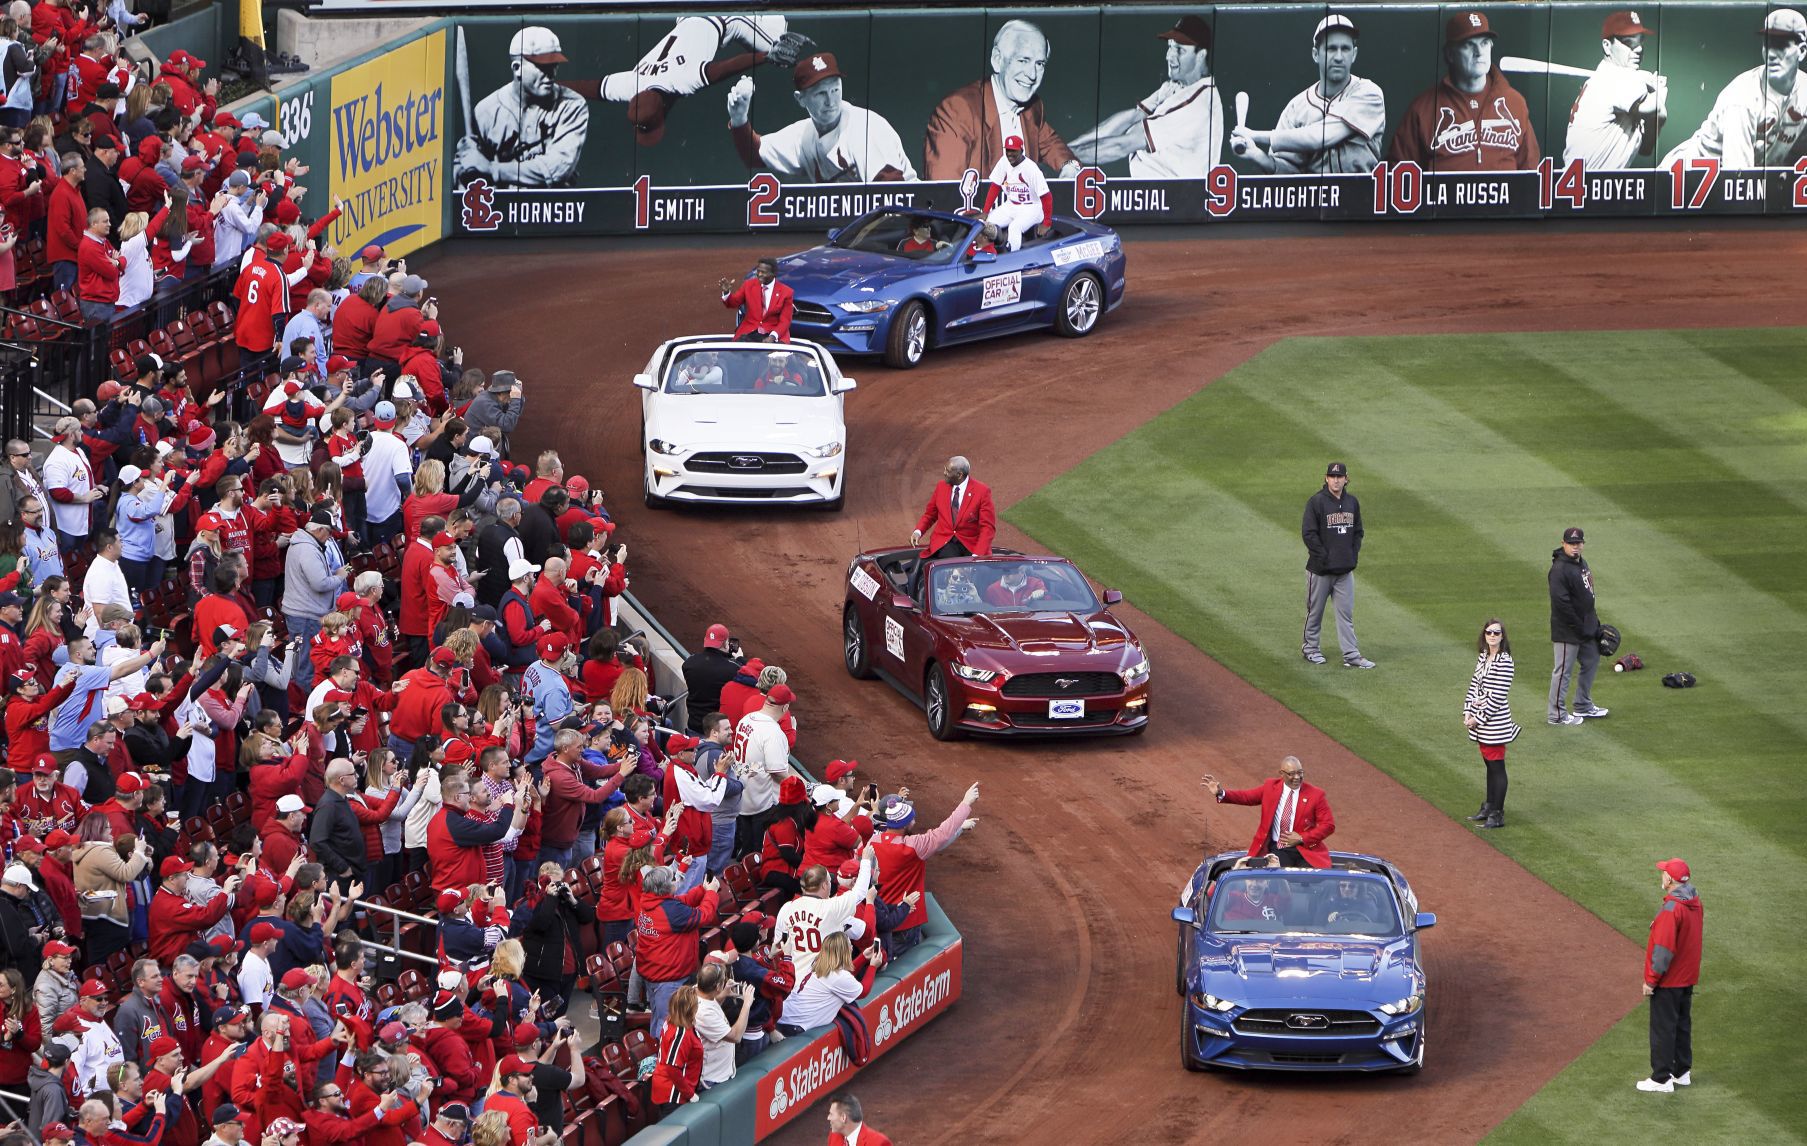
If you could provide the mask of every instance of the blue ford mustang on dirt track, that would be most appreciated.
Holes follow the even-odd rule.
[[[1241,1068],[1417,1073],[1424,1066],[1426,1051],[1426,980],[1416,933],[1436,924],[1435,915],[1417,911],[1417,901],[1403,875],[1385,859],[1333,851],[1331,868],[1233,869],[1241,853],[1230,852],[1204,861],[1186,884],[1172,916],[1180,925],[1176,984],[1181,997],[1180,1058],[1186,1069]]]
[[[841,354],[881,355],[888,366],[912,368],[934,347],[1050,327],[1066,337],[1084,337],[1124,298],[1126,261],[1117,233],[1099,224],[1057,217],[1048,237],[1025,236],[1020,251],[971,252],[981,219],[915,208],[886,207],[871,212],[830,233],[829,243],[779,259],[779,278],[796,292],[792,332]],[[906,249],[912,222],[927,221],[932,250]]]

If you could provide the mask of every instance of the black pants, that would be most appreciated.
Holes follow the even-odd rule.
[[[933,553],[918,558],[909,575],[910,597],[920,602],[922,585],[927,562],[946,558],[971,557],[971,552],[958,538],[952,538]]]
[[[1651,1057],[1651,1079],[1659,1083],[1691,1071],[1691,1004],[1693,986],[1669,988],[1658,987],[1650,999],[1649,1037]]]
[[[1284,867],[1309,867],[1308,862],[1304,859],[1296,846],[1289,846],[1276,849],[1271,848],[1264,854],[1276,856]]]
[[[1494,812],[1503,814],[1503,804],[1507,794],[1508,782],[1505,760],[1496,761],[1484,760],[1486,771],[1486,793],[1484,803]]]
[[[736,822],[736,835],[734,847],[734,854],[737,858],[750,852],[759,850],[762,845],[765,831],[781,813],[781,805],[775,805],[764,812],[740,815]]]

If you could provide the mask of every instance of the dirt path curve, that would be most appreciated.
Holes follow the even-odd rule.
[[[1639,1001],[1626,987],[1640,954],[1633,945],[1369,765],[1148,618],[1128,612],[1158,665],[1157,723],[1143,739],[1062,745],[933,744],[918,711],[882,684],[851,681],[841,667],[837,621],[846,559],[862,547],[903,540],[946,455],[964,452],[1008,505],[1282,336],[1788,324],[1797,288],[1777,230],[1576,229],[1514,225],[1409,232],[1402,228],[1132,243],[1130,300],[1083,344],[1038,335],[935,355],[913,374],[852,362],[862,387],[849,400],[853,478],[844,513],[650,513],[639,504],[638,401],[627,380],[663,337],[724,328],[711,285],[769,247],[748,242],[464,244],[425,268],[474,364],[515,367],[527,381],[529,408],[518,441],[558,448],[567,466],[606,487],[630,545],[635,590],[686,640],[721,618],[759,655],[788,667],[798,694],[804,759],[856,758],[889,789],[907,783],[937,820],[973,779],[985,782],[978,829],[933,864],[930,883],[967,937],[964,1001],[887,1058],[858,1087],[874,1125],[915,1144],[1022,1141],[1180,1143],[1296,1136],[1304,1124],[1315,1142],[1377,1141],[1408,1108],[1418,1141],[1472,1141],[1508,1114]],[[1340,844],[1396,859],[1442,922],[1426,941],[1433,992],[1431,1067],[1419,1080],[1189,1076],[1178,1067],[1170,904],[1198,855],[1248,840],[1252,812],[1208,805],[1197,778],[1209,771],[1239,786],[1266,776],[1287,752],[1303,757],[1337,806]],[[775,1140],[811,1144],[824,1139],[819,1108]],[[1561,951],[1562,976],[1539,973],[1550,952]]]

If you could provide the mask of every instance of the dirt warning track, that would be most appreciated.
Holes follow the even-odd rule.
[[[966,936],[965,998],[956,1009],[886,1057],[856,1086],[873,1125],[913,1144],[1021,1141],[1183,1143],[1309,1135],[1316,1142],[1381,1141],[1407,1108],[1418,1141],[1470,1141],[1486,1133],[1635,1005],[1637,947],[1405,789],[1145,616],[1126,610],[1158,666],[1155,724],[1143,738],[1064,744],[933,743],[918,710],[881,683],[852,681],[842,669],[838,622],[846,560],[861,548],[904,540],[946,456],[964,452],[1007,506],[1283,336],[1790,324],[1798,284],[1774,248],[1785,232],[1764,226],[1703,232],[1633,225],[1612,229],[1530,225],[1381,228],[1172,241],[1131,235],[1129,300],[1085,342],[1033,335],[936,354],[907,374],[855,359],[843,365],[862,385],[848,400],[850,477],[845,512],[650,512],[640,505],[639,401],[629,379],[663,338],[727,328],[713,284],[762,253],[804,247],[810,240],[453,244],[424,267],[471,364],[519,371],[529,398],[516,452],[556,447],[567,468],[603,485],[629,546],[634,590],[686,641],[726,620],[751,652],[790,670],[806,762],[852,757],[887,790],[911,786],[924,819],[937,823],[972,780],[983,781],[978,828],[931,864],[930,885]],[[1429,1068],[1418,1079],[1189,1075],[1178,1066],[1172,902],[1200,854],[1247,843],[1254,812],[1212,805],[1197,782],[1208,771],[1239,787],[1270,774],[1283,754],[1301,755],[1337,810],[1336,846],[1386,855],[1399,863],[1440,925],[1425,938],[1432,1004]],[[817,1144],[826,1136],[818,1107],[774,1141]],[[1551,949],[1564,950],[1562,977],[1539,973]],[[1027,543],[1005,526],[1000,543]]]

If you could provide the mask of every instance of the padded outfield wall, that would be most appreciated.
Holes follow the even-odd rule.
[[[1052,181],[1057,210],[1114,224],[1189,222],[1807,213],[1807,75],[1796,74],[1806,46],[1792,44],[1770,83],[1761,31],[1774,6],[1748,3],[1670,3],[1645,7],[1548,2],[1480,5],[1234,5],[794,10],[783,21],[833,57],[849,115],[826,151],[803,160],[772,141],[808,135],[790,69],[755,66],[748,124],[766,145],[749,167],[727,122],[732,75],[703,86],[699,69],[746,51],[732,36],[748,19],[732,8],[700,10],[701,27],[663,3],[629,12],[561,11],[515,16],[459,15],[447,29],[445,160],[450,233],[510,236],[775,229],[820,231],[881,202],[962,208],[1001,149],[993,84],[1024,109],[1031,149]],[[1330,103],[1332,118],[1359,119],[1372,146],[1293,153],[1275,174],[1230,149],[1238,93],[1247,93],[1247,125],[1266,132],[1319,81],[1313,33],[1328,15],[1344,15],[1356,26],[1354,74],[1372,85],[1365,114],[1346,95]],[[1487,19],[1500,80],[1468,123],[1432,114],[1409,132],[1411,102],[1445,80],[1447,31],[1472,11]],[[556,79],[602,85],[604,97],[525,118],[509,113],[510,41],[527,26],[550,29],[567,58]],[[1168,31],[1187,16],[1209,29],[1208,77],[1168,94]],[[1618,11],[1646,30],[1636,68],[1606,66],[1605,21]],[[1147,133],[1152,150],[1126,153],[1121,138],[1092,153],[1083,140],[1124,136],[1125,113],[1139,105],[1168,108]],[[656,143],[628,119],[642,93],[667,105]],[[1635,85],[1661,89],[1662,117],[1616,108]],[[490,167],[477,175],[455,161],[468,106],[474,115],[468,144]],[[569,159],[546,164],[538,135]],[[1014,20],[1033,26],[1028,36],[1005,28]],[[518,136],[540,162],[520,160]],[[1584,86],[1604,115],[1591,116]]]

